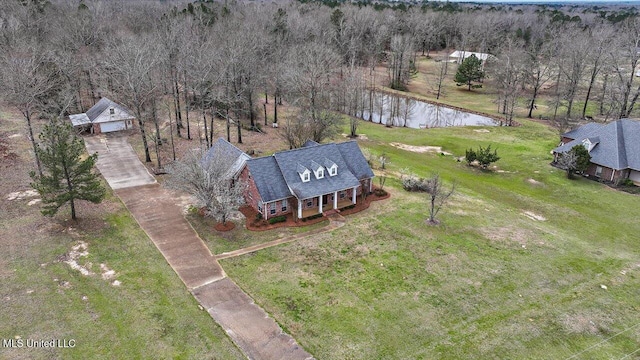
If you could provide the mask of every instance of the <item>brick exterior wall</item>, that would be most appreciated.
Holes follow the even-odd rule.
[[[591,177],[604,181],[611,182],[616,182],[623,179],[627,178],[629,173],[628,169],[617,171],[613,175],[614,170],[605,166],[601,166],[594,164],[590,164],[585,173]],[[601,167],[602,169],[600,176],[596,176],[597,167]],[[612,180],[612,173],[614,178]]]
[[[255,183],[251,177],[247,166],[244,166],[239,176],[240,180],[247,184],[247,188],[244,193],[244,199],[247,205],[251,206],[252,208],[256,209],[262,213],[264,209],[258,209],[258,201],[262,201]]]
[[[287,204],[286,210],[282,211],[282,204],[283,200],[278,200],[274,202],[264,204],[265,211],[264,216],[265,220],[266,219],[272,218],[277,216],[284,215],[288,214],[292,212],[295,207],[297,212],[297,201],[292,197],[284,200]],[[275,213],[271,213],[271,207],[275,205]]]

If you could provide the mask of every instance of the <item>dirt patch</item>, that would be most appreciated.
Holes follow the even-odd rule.
[[[84,265],[80,265],[78,261],[81,257],[86,257],[89,255],[88,248],[88,244],[83,241],[79,241],[78,244],[74,245],[69,253],[63,256],[64,258],[63,262],[69,265],[73,269],[79,271],[82,275],[89,276],[95,274],[90,271],[91,263],[85,263]]]
[[[229,221],[224,224],[222,223],[217,223],[214,227],[215,230],[218,231],[224,232],[233,230],[235,227],[235,223]]]
[[[545,221],[548,220],[544,217],[540,215],[538,215],[530,211],[523,211],[522,214],[532,220],[537,221]]]
[[[490,130],[486,129],[476,129],[472,131],[475,131],[473,132],[484,133],[490,133]]]
[[[400,149],[412,152],[420,153],[424,153],[431,152],[438,153],[446,155],[452,155],[451,153],[443,151],[442,147],[436,146],[416,146],[399,143],[392,142],[390,145]]]
[[[559,322],[565,330],[569,333],[586,334],[595,335],[599,333],[605,333],[609,331],[612,320],[603,314],[565,314],[560,317]]]
[[[529,179],[526,179],[526,182],[532,185],[539,186],[543,185],[545,184],[541,182],[531,178],[527,178]]]
[[[38,196],[38,192],[35,190],[31,189],[31,190],[18,191],[7,194],[6,199],[10,201],[17,200],[21,200],[36,197]]]

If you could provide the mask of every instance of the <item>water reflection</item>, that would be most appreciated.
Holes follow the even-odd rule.
[[[362,119],[389,126],[417,128],[425,128],[459,126],[495,126],[499,124],[491,118],[446,107],[406,98],[382,93],[373,93],[373,99],[365,98],[366,109],[359,114]]]

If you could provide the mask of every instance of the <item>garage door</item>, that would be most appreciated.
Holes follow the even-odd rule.
[[[100,125],[101,132],[104,133],[117,131],[124,130],[126,129],[125,122],[126,121],[118,121],[114,122],[102,123]]]

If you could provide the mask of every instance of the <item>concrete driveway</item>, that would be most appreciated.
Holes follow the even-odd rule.
[[[109,184],[176,273],[198,301],[208,312],[249,359],[264,360],[276,359],[299,360],[314,359],[289,334],[285,333],[275,321],[230,279],[226,275],[216,259],[202,240],[184,217],[179,203],[181,194],[162,188],[149,173],[142,164],[124,136],[106,136],[102,135],[85,138],[85,145],[89,153],[99,152],[97,167]]]
[[[108,135],[102,134],[97,136],[85,137],[85,146],[89,154],[98,153],[97,167],[103,176],[114,190],[142,185],[147,185],[156,183],[155,179],[147,170],[145,166],[141,163],[132,147],[128,142],[126,136],[120,135]]]

